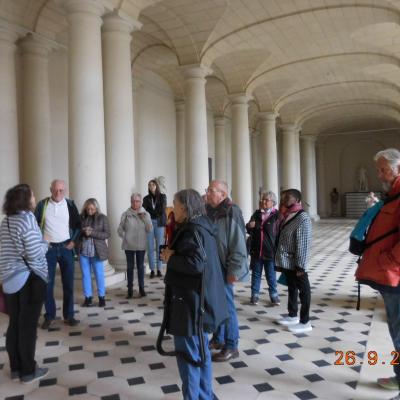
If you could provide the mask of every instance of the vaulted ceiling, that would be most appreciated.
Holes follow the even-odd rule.
[[[389,129],[400,127],[400,0],[157,0],[106,0],[113,8],[121,10],[133,18],[139,19],[143,26],[141,30],[134,32],[132,44],[132,74],[141,69],[149,69],[163,77],[170,85],[177,98],[184,98],[183,81],[180,65],[201,64],[210,68],[214,72],[207,79],[206,92],[208,104],[218,116],[229,112],[229,95],[243,92],[253,97],[251,108],[254,115],[259,111],[276,111],[283,123],[297,123],[305,134],[326,134],[337,132]],[[19,25],[67,45],[67,22],[58,0],[0,0],[0,18]],[[257,118],[250,118],[255,125]]]

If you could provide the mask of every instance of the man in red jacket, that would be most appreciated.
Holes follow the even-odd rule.
[[[388,328],[392,339],[395,351],[400,353],[400,233],[399,229],[400,219],[400,152],[396,149],[387,149],[377,153],[374,158],[376,164],[378,176],[382,184],[384,190],[388,195],[382,208],[370,227],[366,239],[366,245],[379,237],[383,237],[366,248],[356,272],[356,277],[362,284],[367,284],[381,293],[386,308]],[[378,379],[378,385],[387,389],[400,390],[400,365],[394,365],[394,377]],[[400,400],[399,394],[390,400]]]

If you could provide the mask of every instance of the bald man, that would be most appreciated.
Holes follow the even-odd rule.
[[[228,197],[228,186],[225,182],[217,180],[212,180],[206,190],[207,196],[207,214],[211,220],[215,223],[218,229],[218,234],[217,243],[219,256],[224,269],[225,287],[226,296],[228,304],[230,319],[220,326],[214,335],[210,345],[212,349],[221,351],[212,356],[213,362],[224,362],[238,357],[239,330],[236,309],[234,302],[234,283],[246,279],[249,273],[247,253],[245,237],[245,226],[241,210]]]
[[[44,237],[50,242],[49,250],[46,255],[48,266],[49,277],[46,294],[44,322],[41,324],[42,329],[50,329],[56,317],[56,306],[54,296],[54,287],[57,262],[60,267],[63,290],[63,313],[64,323],[71,326],[75,326],[78,322],[74,317],[74,255],[73,251],[75,244],[80,232],[80,217],[76,206],[73,201],[65,197],[66,185],[63,180],[56,179],[51,183],[50,190],[51,196],[44,199],[39,202],[35,211],[35,215]]]

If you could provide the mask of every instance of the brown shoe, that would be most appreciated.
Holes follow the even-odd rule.
[[[209,343],[209,349],[211,350],[215,350],[219,351],[223,349],[224,348],[224,344],[223,343],[219,343],[211,341]]]
[[[222,350],[218,353],[212,355],[212,361],[215,362],[223,362],[228,361],[235,358],[239,357],[239,353],[237,349],[235,350],[227,349],[223,349],[225,350]]]

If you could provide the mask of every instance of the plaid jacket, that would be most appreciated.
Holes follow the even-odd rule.
[[[310,257],[311,242],[312,236],[312,225],[309,215],[303,211],[299,211],[296,215],[286,223],[284,223],[281,227],[275,259],[276,266],[283,269],[294,270],[300,268],[307,271],[308,262]]]

